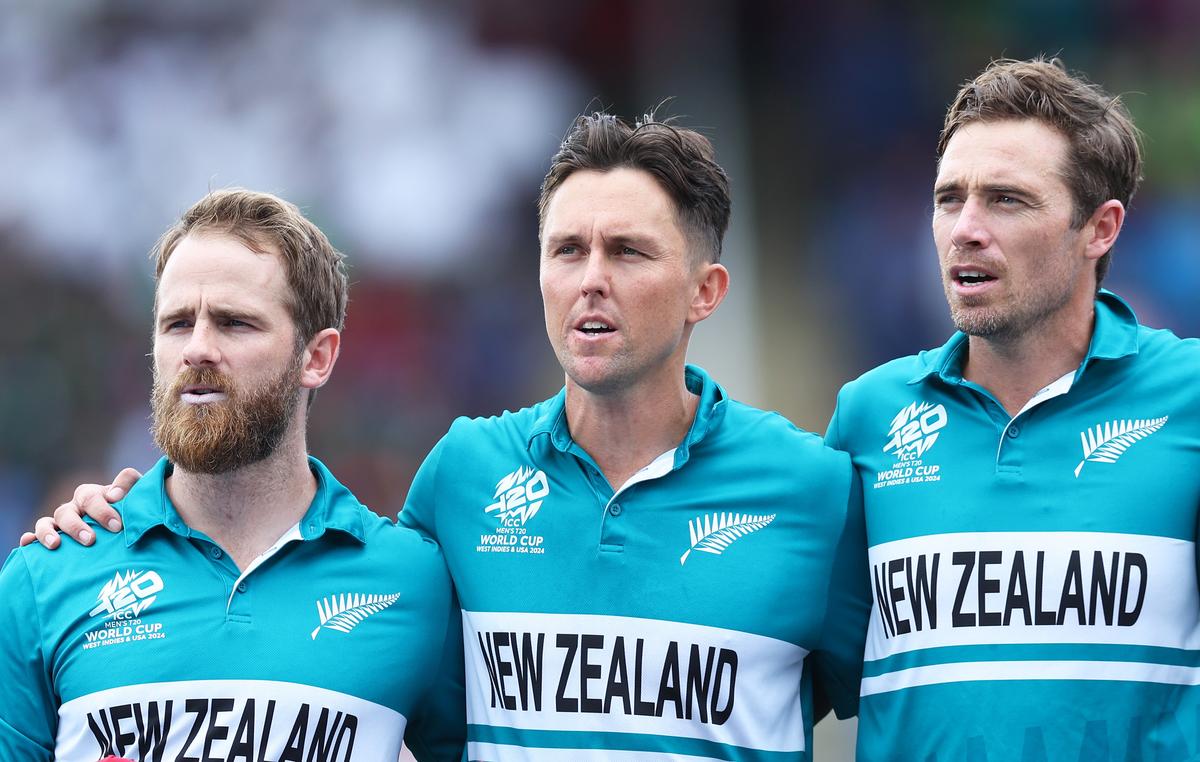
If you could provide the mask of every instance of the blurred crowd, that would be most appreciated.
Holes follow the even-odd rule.
[[[604,106],[632,117],[674,95],[662,110],[710,134],[734,182],[735,220],[725,255],[734,274],[734,305],[700,330],[699,358],[750,402],[783,411],[806,427],[822,430],[838,384],[885,359],[943,342],[948,329],[928,227],[935,139],[954,88],[995,57],[1054,53],[1125,98],[1146,138],[1147,177],[1120,241],[1108,285],[1129,298],[1146,323],[1200,335],[1200,70],[1200,6],[1184,0],[979,4],[579,1],[375,2],[184,0],[177,2],[0,2],[0,298],[10,329],[0,334],[0,528],[8,538],[80,480],[105,479],[122,465],[147,468],[157,456],[147,433],[151,288],[146,252],[175,216],[210,188],[238,185],[275,192],[299,204],[351,258],[353,288],[343,355],[335,378],[314,407],[309,445],[374,509],[395,514],[418,462],[456,415],[487,415],[542,399],[562,383],[541,326],[534,199],[549,158],[575,113]]]

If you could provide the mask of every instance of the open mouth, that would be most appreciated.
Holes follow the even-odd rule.
[[[181,393],[180,397],[182,401],[190,403],[206,403],[220,401],[226,399],[227,395],[221,389],[210,387],[195,386],[191,387],[186,387]]]
[[[968,287],[980,285],[992,281],[996,280],[995,276],[981,270],[967,269],[954,271],[952,278],[957,284]]]
[[[576,329],[589,336],[598,336],[616,331],[612,326],[602,321],[590,320],[583,323]]]

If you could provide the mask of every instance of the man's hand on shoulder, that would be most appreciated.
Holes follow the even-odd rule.
[[[63,531],[81,544],[87,546],[93,544],[95,539],[93,531],[82,518],[89,515],[101,526],[112,532],[117,532],[123,527],[119,513],[109,504],[121,500],[141,477],[141,473],[132,468],[125,468],[109,485],[87,484],[77,486],[72,500],[61,505],[55,510],[52,517],[43,517],[37,520],[33,531],[24,533],[20,539],[21,547],[30,544],[36,540],[49,549],[56,549],[60,543],[58,531]]]

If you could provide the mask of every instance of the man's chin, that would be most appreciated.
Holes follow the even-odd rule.
[[[230,452],[218,447],[206,448],[202,447],[184,448],[173,446],[164,447],[160,444],[161,449],[175,468],[191,474],[215,476],[229,473],[261,462],[273,454],[275,448],[256,452]]]
[[[246,419],[217,414],[228,412],[217,409],[196,415],[196,411],[184,410],[154,430],[154,440],[174,466],[189,473],[208,475],[220,475],[261,462],[276,451],[286,431],[286,419],[277,420],[274,425],[268,427],[248,425]]]
[[[1011,332],[1011,318],[991,309],[957,307],[951,311],[951,317],[956,329],[970,336],[981,338],[1002,338]]]
[[[614,368],[607,362],[602,363],[596,362],[594,358],[590,358],[591,362],[577,363],[566,369],[568,382],[578,388],[591,394],[601,395],[614,393],[629,385],[627,375]]]

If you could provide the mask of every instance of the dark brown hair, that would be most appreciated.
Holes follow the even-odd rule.
[[[657,120],[651,111],[633,126],[611,113],[597,112],[577,117],[552,161],[542,185],[538,202],[539,232],[544,222],[550,198],[566,179],[577,170],[605,171],[625,167],[649,172],[674,202],[681,227],[687,236],[697,261],[717,262],[720,257],[722,240],[729,223],[731,204],[728,176],[715,160],[715,152],[709,140],[698,132]]]
[[[1061,60],[1039,57],[1026,61],[1004,59],[994,61],[975,79],[963,85],[948,111],[937,147],[937,158],[941,159],[950,140],[958,129],[973,122],[989,122],[1010,119],[1035,119],[1055,129],[1067,139],[1070,147],[1061,172],[1073,196],[1072,226],[1077,229],[1083,226],[1097,208],[1108,199],[1116,199],[1128,208],[1142,178],[1143,164],[1138,131],[1121,99],[1108,93],[1079,74],[1068,72]],[[1097,263],[1096,276],[1097,288],[1107,273],[1111,257],[1111,249]]]
[[[227,189],[211,192],[185,212],[177,223],[160,238],[151,253],[157,279],[180,241],[191,233],[213,232],[230,234],[253,250],[264,254],[267,246],[277,249],[285,264],[286,278],[291,294],[288,306],[296,325],[298,347],[303,347],[312,337],[325,328],[343,329],[348,295],[348,283],[343,254],[334,248],[325,235],[292,204],[274,195],[242,189]]]

